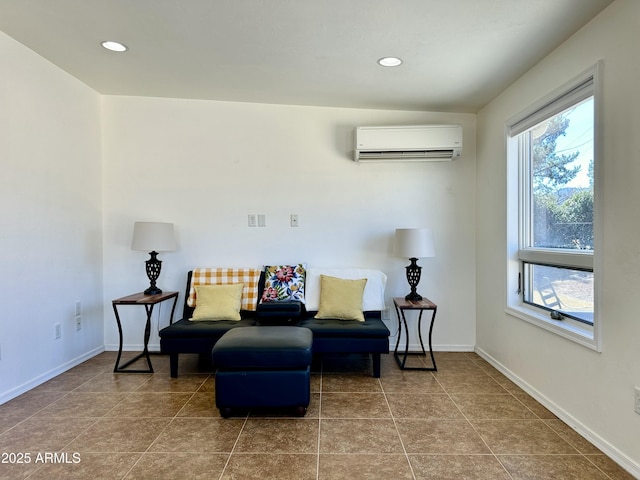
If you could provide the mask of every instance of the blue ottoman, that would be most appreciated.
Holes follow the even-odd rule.
[[[298,416],[304,416],[310,401],[310,371],[313,337],[311,329],[293,326],[251,326],[230,330],[221,337],[212,349],[212,360],[217,369],[215,380],[216,394],[216,405],[223,417],[228,418],[234,409],[244,409],[268,407],[293,408]]]

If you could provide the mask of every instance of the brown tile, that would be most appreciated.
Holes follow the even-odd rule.
[[[601,454],[599,455],[586,455],[585,457],[609,476],[611,480],[634,480],[635,477],[629,473],[607,456]]]
[[[209,375],[208,377],[203,383],[198,390],[199,393],[215,393],[215,376],[213,375]]]
[[[455,352],[434,352],[437,367],[439,372],[460,373],[465,373],[478,374],[483,372],[480,367],[466,356]]]
[[[131,392],[137,389],[150,378],[150,374],[128,374],[122,373],[118,374],[110,373],[101,373],[77,388],[75,392],[110,392],[114,393],[121,392]]]
[[[279,419],[249,418],[246,423],[238,439],[234,452],[245,453],[317,453],[318,449],[318,437],[319,421],[315,419]]]
[[[426,356],[419,354],[408,354],[406,360],[404,358],[404,351],[399,351],[398,354],[400,363],[404,362],[405,369],[401,369],[399,363],[398,365],[398,360],[395,359],[394,355],[391,355],[395,363],[395,367],[392,371],[384,373],[393,375],[393,374],[405,372],[412,372],[412,370],[406,370],[406,368],[423,368],[432,367],[430,356]],[[423,375],[428,374],[428,371],[421,371]]]
[[[310,380],[310,391],[313,393],[317,393],[321,391],[322,377],[322,375],[318,374],[312,374]]]
[[[382,393],[323,393],[321,399],[321,418],[386,418],[390,417],[390,412],[385,397]]]
[[[66,447],[69,451],[86,452],[144,452],[169,423],[169,419],[159,418],[108,418],[102,417]]]
[[[603,454],[600,450],[565,423],[557,419],[555,420],[544,420],[544,422],[582,454],[590,454],[594,455]]]
[[[495,454],[578,454],[577,450],[564,440],[541,420],[471,420],[472,425]]]
[[[466,356],[471,361],[478,366],[484,370],[489,372],[492,371],[498,371],[490,363],[479,355],[478,354],[469,352]]]
[[[31,390],[1,405],[0,406],[0,417],[9,416],[18,416],[27,417],[36,413],[40,410],[53,403],[67,394],[63,392],[50,391],[40,392]]]
[[[460,409],[466,418],[471,419],[533,419],[538,417],[534,414],[513,396],[509,394],[452,394],[451,398]]]
[[[181,375],[177,378],[173,378],[168,375],[158,375],[154,375],[141,385],[136,391],[139,392],[163,392],[178,393],[195,392],[199,390],[210,377],[210,375]]]
[[[394,418],[449,419],[464,419],[456,405],[447,394],[399,394],[389,393],[386,396]]]
[[[173,417],[182,409],[193,394],[189,393],[151,393],[145,392],[141,393],[135,392],[128,395],[117,405],[106,414],[107,417],[133,417],[137,418],[146,417]]]
[[[422,371],[400,371],[399,373],[382,376],[380,380],[384,393],[445,393],[442,387],[431,373]]]
[[[173,452],[169,453],[145,453],[126,476],[123,480],[174,480],[178,478],[201,479],[217,479],[221,475],[229,456],[228,454],[209,454],[181,452]]]
[[[486,454],[490,453],[485,443],[467,420],[434,420],[412,419],[398,419],[396,424],[407,453],[444,454]]]
[[[506,393],[506,390],[501,386],[492,378],[488,375],[484,373],[472,373],[466,372],[456,373],[439,371],[433,374],[446,392],[451,394],[456,393],[497,394]]]
[[[0,435],[0,452],[54,452],[60,450],[94,423],[97,419],[77,418],[64,418],[32,417]]]
[[[319,458],[318,480],[366,480],[370,479],[383,480],[392,480],[413,479],[412,473],[407,458],[404,454],[387,454],[383,455],[377,454],[321,454]]]
[[[112,372],[115,365],[115,361],[117,356],[117,352],[104,352],[70,369],[62,375],[70,374],[75,375],[92,375],[94,376],[103,373]],[[123,359],[133,357],[133,352],[123,352]]]
[[[280,408],[264,407],[266,408],[256,408],[246,411],[239,410],[233,415],[242,416],[247,413],[250,418],[295,418],[318,419],[320,410],[320,403],[321,393],[310,393],[310,403],[305,414],[301,418],[295,408],[288,407]]]
[[[67,454],[64,461],[70,463],[49,463],[44,465],[33,475],[28,479],[39,480],[62,479],[69,480],[102,479],[106,480],[115,479],[122,479],[140,457],[140,453],[88,453],[80,454],[72,452],[66,452]]]
[[[0,465],[0,480],[17,480],[26,479],[40,468],[42,467],[42,464],[36,464],[32,459],[29,463],[13,462],[5,463]],[[36,452],[28,452],[31,458],[35,458]],[[6,453],[16,453],[14,449]],[[25,453],[24,451],[19,453]]]
[[[202,392],[198,391],[192,395],[177,414],[178,417],[208,417],[221,418],[220,413],[215,403],[215,394],[211,392]]]
[[[115,406],[124,399],[128,395],[125,393],[103,393],[81,392],[72,392],[46,407],[35,415],[41,417],[101,417],[105,415]]]
[[[542,419],[557,419],[557,417],[551,412],[529,395],[525,393],[520,394],[514,394],[514,396],[528,408],[537,416]]]
[[[379,379],[375,378],[370,375],[358,374],[346,375],[348,374],[327,374],[322,376],[322,392],[382,392]]]
[[[43,392],[47,391],[64,392],[70,392],[72,391],[97,375],[96,373],[73,373],[65,372],[33,389],[34,392]]]
[[[237,480],[244,479],[248,480],[259,479],[298,480],[315,480],[317,476],[317,455],[313,454],[268,454],[232,453],[221,480]]]
[[[23,416],[6,416],[0,416],[0,435],[4,432],[17,425],[27,418]]]
[[[520,455],[516,456],[504,455],[499,455],[498,458],[509,472],[514,480],[522,480],[535,478],[537,480],[608,480],[607,476],[584,457],[580,455]]]
[[[320,422],[320,453],[403,453],[402,445],[393,420],[381,419],[325,419]]]
[[[512,480],[507,472],[494,455],[410,455],[409,458],[416,480],[458,480],[462,479],[485,480]]]
[[[515,395],[526,395],[526,392],[517,385],[507,377],[498,371],[489,371],[483,370],[490,376],[508,392]]]
[[[156,439],[149,449],[149,452],[184,452],[213,454],[214,453],[231,453],[245,420],[213,418],[174,418]]]

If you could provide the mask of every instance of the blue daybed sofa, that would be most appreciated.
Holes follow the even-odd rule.
[[[211,358],[212,347],[229,330],[248,326],[271,325],[296,325],[310,329],[313,334],[312,352],[314,356],[326,354],[371,354],[374,378],[380,377],[381,354],[389,354],[389,331],[381,318],[384,302],[384,291],[386,276],[379,270],[343,268],[324,269],[320,268],[310,268],[306,271],[305,302],[260,302],[265,280],[264,271],[260,274],[257,287],[258,295],[248,303],[243,303],[240,320],[191,321],[195,308],[192,303],[194,271],[188,272],[183,314],[181,319],[159,331],[161,352],[170,356],[170,377],[177,377],[179,355],[184,353],[199,354],[205,358]],[[320,305],[320,284],[321,274],[346,279],[368,278],[363,295],[363,311],[364,321],[344,320],[329,318],[321,319],[315,318]]]

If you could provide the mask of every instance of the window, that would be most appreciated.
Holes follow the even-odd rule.
[[[597,245],[598,227],[596,221],[598,156],[596,147],[597,71],[595,67],[509,122],[507,132],[509,175],[509,257],[508,284],[512,287],[507,302],[508,311],[519,317],[587,345],[598,349],[595,280],[598,272],[594,265],[594,254]]]

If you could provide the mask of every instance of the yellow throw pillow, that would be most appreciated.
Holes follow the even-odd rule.
[[[207,285],[195,286],[196,294],[196,306],[191,321],[217,320],[241,320],[240,312],[242,293],[244,284],[239,283],[237,284],[213,285]]]
[[[354,280],[343,279],[324,275],[321,275],[320,282],[320,292],[319,309],[315,318],[324,319],[356,320],[361,322],[365,321],[362,309],[364,288],[367,282],[367,278]]]

